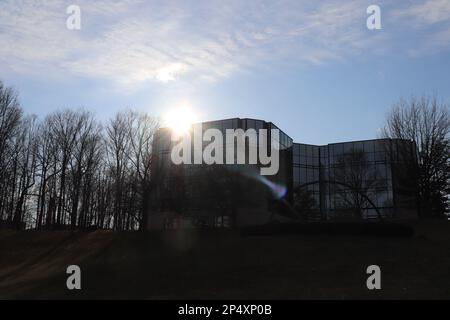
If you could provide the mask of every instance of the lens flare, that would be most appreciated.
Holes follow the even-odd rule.
[[[268,179],[264,176],[259,175],[257,178],[258,180],[268,187],[271,191],[273,196],[277,199],[281,199],[285,196],[287,192],[287,188],[284,186],[276,183]]]
[[[258,171],[247,168],[244,170],[237,169],[236,167],[231,167],[233,171],[237,172],[243,176],[250,178],[259,182],[266,186],[271,191],[272,195],[275,199],[279,200],[285,197],[287,193],[287,187],[281,184],[274,182],[270,180],[264,176],[258,174]]]

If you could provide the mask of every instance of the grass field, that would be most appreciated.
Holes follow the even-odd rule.
[[[241,236],[238,232],[229,230],[192,230],[145,233],[130,232],[116,233],[105,231],[86,232],[48,231],[0,231],[0,299],[25,298],[60,298],[77,299],[82,298],[197,299],[401,299],[424,298],[450,299],[450,223],[429,221],[414,224],[415,236],[403,238],[331,235],[303,235]],[[69,291],[66,287],[66,267],[72,264],[79,265],[82,271],[82,289]],[[381,290],[367,290],[366,285],[366,267],[375,263],[381,267]]]

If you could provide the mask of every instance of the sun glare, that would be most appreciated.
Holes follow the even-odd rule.
[[[176,135],[182,135],[188,132],[191,128],[192,124],[198,121],[196,114],[190,108],[186,107],[181,107],[172,110],[168,112],[165,118],[166,125],[172,129]]]

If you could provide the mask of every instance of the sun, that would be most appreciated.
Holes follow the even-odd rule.
[[[171,128],[176,135],[182,135],[188,132],[191,128],[192,124],[198,121],[196,114],[192,109],[186,106],[181,107],[168,111],[165,117],[165,122],[167,127]]]

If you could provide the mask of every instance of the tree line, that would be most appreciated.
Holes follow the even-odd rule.
[[[103,228],[117,230],[133,230],[145,227],[149,203],[149,194],[153,185],[151,180],[152,138],[158,127],[158,121],[144,113],[128,110],[120,112],[104,124],[100,123],[91,112],[82,109],[76,110],[58,110],[41,119],[33,115],[25,115],[19,103],[17,93],[0,81],[0,223],[17,228],[55,229],[68,228]]]
[[[130,110],[121,111],[103,123],[97,120],[92,112],[81,109],[65,109],[52,112],[41,119],[34,115],[26,115],[20,105],[17,93],[0,81],[0,224],[15,228],[56,229],[66,228],[77,229],[97,228],[117,230],[131,230],[142,229],[146,226],[151,204],[151,194],[156,184],[158,172],[152,172],[152,145],[154,134],[159,127],[158,120],[146,114]],[[417,149],[417,161],[410,162],[418,182],[418,207],[421,217],[442,217],[449,212],[450,172],[450,113],[448,105],[441,103],[435,98],[423,97],[419,99],[401,100],[395,104],[388,115],[381,137],[407,139],[415,142]],[[211,196],[209,200],[219,203],[222,199]]]

